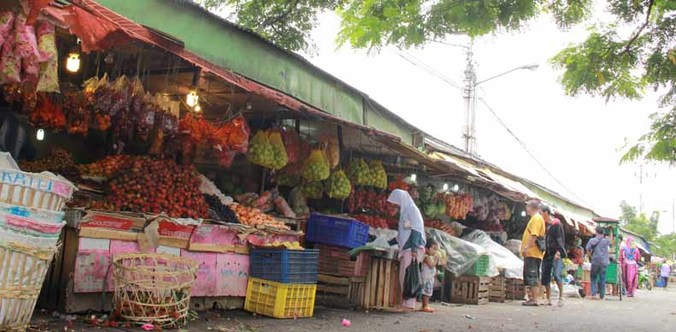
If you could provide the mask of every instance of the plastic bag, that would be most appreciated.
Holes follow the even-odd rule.
[[[46,22],[41,22],[37,29],[38,45],[43,61],[41,65],[37,89],[38,92],[60,92],[58,77],[58,53],[55,42],[55,26]]]
[[[307,205],[307,201],[305,196],[303,195],[301,185],[292,189],[290,193],[289,198],[290,204],[295,213],[299,216],[305,216],[309,214],[309,208]]]
[[[266,131],[260,130],[254,136],[251,141],[249,145],[249,151],[247,157],[251,163],[265,167],[267,167],[271,164],[274,157],[273,147],[271,145],[269,141],[269,136]]]
[[[497,275],[503,270],[505,275],[508,278],[512,278],[523,279],[523,261],[506,248],[492,240],[486,232],[479,230],[475,230],[463,236],[462,239],[481,246],[487,250],[490,257],[488,272],[488,276],[492,277]]]
[[[325,146],[325,151],[326,157],[331,168],[332,169],[336,168],[340,163],[340,151],[338,139],[335,137],[327,136],[323,136],[321,139]]]
[[[5,41],[14,36],[10,32],[12,31],[14,20],[14,13],[11,11],[0,12],[0,49],[4,45]]]
[[[317,181],[318,182],[313,182],[307,183],[303,185],[303,194],[306,198],[313,199],[321,199],[323,196],[323,186],[321,182]]]
[[[426,228],[426,235],[428,239],[432,239],[439,244],[439,248],[447,253],[446,268],[453,276],[458,277],[462,275],[470,268],[474,265],[481,255],[484,255],[488,252],[484,248],[476,244],[454,237],[443,231],[432,228]]]
[[[413,258],[410,265],[406,268],[404,280],[403,291],[402,295],[404,299],[417,298],[422,290],[423,282],[421,273],[420,264],[414,256]]]
[[[273,199],[274,203],[277,211],[278,212],[283,216],[287,218],[296,218],[296,214],[291,208],[288,203],[282,196],[278,195]]]
[[[15,52],[16,38],[11,35],[4,43],[0,57],[0,83],[17,83],[21,82],[21,57]]]
[[[352,183],[356,185],[363,186],[369,186],[373,183],[370,170],[367,163],[362,159],[352,160],[348,172],[348,176]]]

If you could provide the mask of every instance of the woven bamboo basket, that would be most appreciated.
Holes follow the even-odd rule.
[[[198,262],[189,259],[163,254],[122,254],[115,257],[113,261],[114,269],[114,315],[118,315],[122,319],[140,324],[149,323],[166,328],[177,328],[187,324],[191,290],[196,277]]]
[[[46,248],[33,247],[16,241],[5,241],[0,243],[0,331],[24,331],[29,323],[38,297],[50,265],[56,251],[56,247]]]
[[[70,183],[61,179],[42,174],[24,172],[13,169],[3,169],[0,169],[0,202],[29,208],[44,209],[52,211],[61,211],[64,207],[66,202],[71,198],[73,193],[76,188]]]

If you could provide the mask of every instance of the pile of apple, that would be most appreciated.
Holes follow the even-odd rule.
[[[93,208],[117,211],[128,211],[148,213],[164,213],[171,217],[195,218],[208,218],[208,206],[200,190],[200,180],[195,170],[190,167],[180,166],[170,160],[156,160],[144,157],[134,158],[129,169],[118,173],[119,176],[112,178],[108,183],[108,194],[103,201],[95,202]]]

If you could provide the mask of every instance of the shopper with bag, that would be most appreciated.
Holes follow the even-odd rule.
[[[540,273],[541,263],[544,256],[545,244],[544,238],[545,234],[545,222],[539,211],[540,202],[536,201],[528,201],[526,207],[527,212],[531,217],[523,234],[522,241],[521,254],[524,259],[524,267],[523,274],[525,285],[527,286],[528,300],[522,303],[524,306],[538,306],[538,301],[540,297]]]
[[[398,233],[397,240],[399,248],[399,257],[400,267],[399,276],[402,293],[402,310],[411,311],[415,309],[416,299],[422,290],[421,263],[425,254],[425,246],[426,242],[423,219],[419,209],[415,204],[408,192],[398,189],[394,189],[388,198],[388,202],[397,205],[400,210],[400,219],[398,225]]]

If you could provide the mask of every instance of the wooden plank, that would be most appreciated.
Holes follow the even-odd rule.
[[[385,290],[390,285],[385,283],[385,266],[389,263],[386,261],[381,259],[380,265],[378,271],[379,271],[378,276],[377,293],[378,305],[383,307],[387,307],[388,303],[385,299]]]
[[[351,280],[347,277],[339,277],[323,274],[318,274],[317,277],[318,282],[323,283],[337,285],[349,285]]]
[[[380,265],[380,261],[378,258],[372,267],[371,272],[372,276],[370,286],[369,284],[370,301],[370,305],[374,306],[378,306],[377,291],[378,277],[378,273]]]
[[[338,294],[347,296],[349,293],[349,287],[347,286],[333,285],[321,284],[317,284],[317,291],[320,292],[330,293],[334,294]]]
[[[371,272],[376,264],[376,260],[374,259],[371,263],[371,268],[370,268],[365,281],[364,286],[362,301],[362,308],[368,310],[370,307],[370,286],[373,273]]]
[[[390,294],[392,290],[391,284],[392,280],[391,276],[392,268],[392,261],[386,261],[385,268],[384,276],[385,292],[383,298],[383,300],[384,304],[389,306],[391,302],[390,301],[391,299]]]

